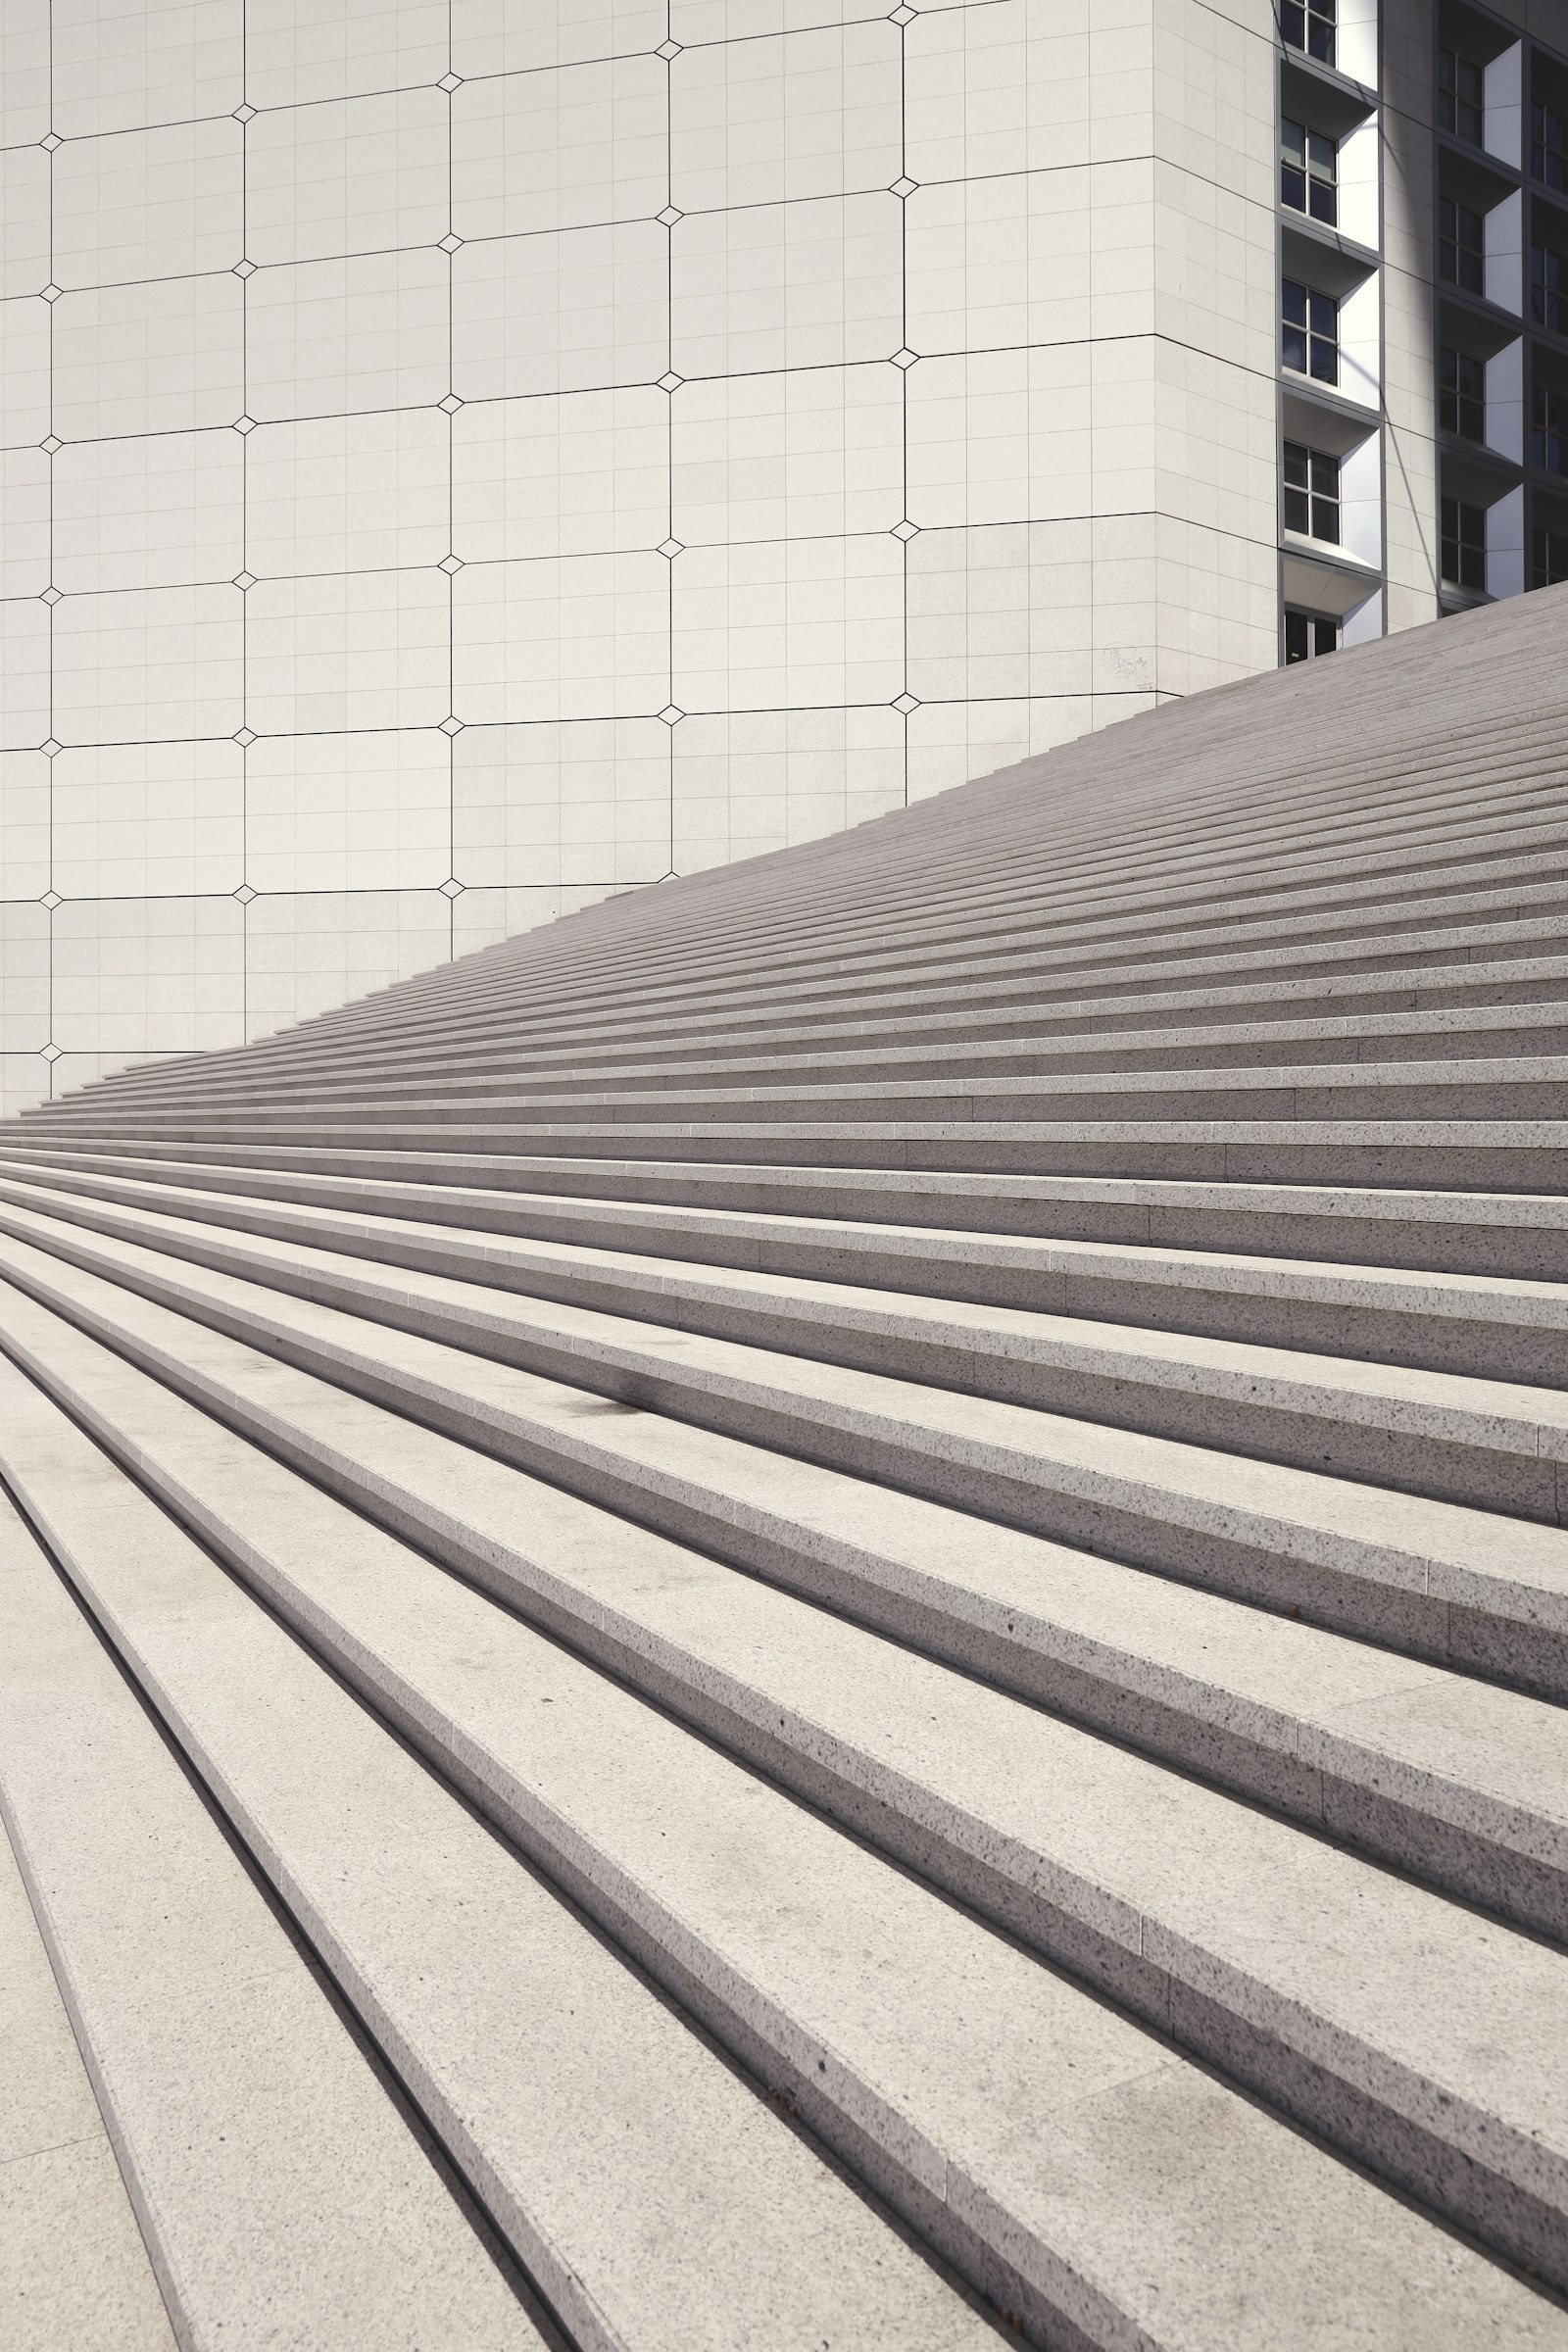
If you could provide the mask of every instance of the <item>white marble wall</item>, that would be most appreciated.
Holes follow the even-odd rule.
[[[1273,67],[1268,0],[976,0],[916,10],[858,0],[5,0],[0,16],[0,1063],[8,1107],[137,1056],[235,1042],[612,891],[810,836],[1275,658]]]

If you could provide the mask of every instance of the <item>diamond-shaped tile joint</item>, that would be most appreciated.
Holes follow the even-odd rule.
[[[668,704],[655,715],[668,726],[672,726],[680,721],[686,714],[679,707]]]
[[[437,86],[450,94],[462,85],[464,78],[450,72],[438,80]]]
[[[893,365],[904,370],[915,365],[919,355],[905,347],[891,355]]]
[[[52,152],[60,146],[63,142],[60,136],[51,130],[38,143],[47,151]]]
[[[447,896],[449,900],[453,900],[464,892],[465,886],[454,877],[450,877],[438,886],[443,895]]]
[[[257,266],[247,258],[243,258],[233,267],[232,273],[244,280],[255,272]]]
[[[890,191],[900,198],[905,199],[917,190],[918,183],[906,175],[902,175],[890,185]]]
[[[243,569],[234,576],[232,584],[242,591],[247,591],[252,585],[256,584],[256,575],[251,574],[248,570]]]
[[[436,404],[441,410],[450,416],[456,413],[464,404],[463,400],[458,396],[449,393]]]
[[[60,298],[64,290],[51,281],[41,290],[41,298],[52,304]]]
[[[52,889],[41,895],[39,903],[51,912],[63,903],[62,896]]]
[[[40,1050],[41,1057],[51,1064],[62,1057],[63,1051],[51,1042]]]
[[[906,693],[893,700],[891,707],[906,715],[920,707],[918,699]]]
[[[40,600],[51,606],[61,601],[61,592],[51,584],[44,591],[40,592]]]
[[[463,560],[458,558],[454,555],[449,555],[440,561],[437,567],[441,569],[450,576],[463,568]]]
[[[913,21],[918,12],[914,9],[905,5],[902,5],[890,12],[889,21],[902,25]]]
[[[440,729],[450,737],[454,737],[463,730],[464,723],[454,715],[450,715],[439,723]]]
[[[684,551],[684,544],[673,538],[669,538],[658,544],[656,552],[668,560],[672,560]]]
[[[685,217],[681,211],[671,205],[664,208],[655,216],[656,220],[667,227],[672,226]]]
[[[40,752],[47,758],[52,759],[60,753],[63,747],[58,740],[51,736],[44,739],[39,748]]]
[[[40,442],[39,446],[42,451],[52,456],[64,445],[59,437],[51,433]]]
[[[453,232],[449,232],[437,241],[439,249],[451,255],[462,247],[464,240]]]
[[[243,905],[249,905],[258,895],[254,889],[246,883],[241,883],[231,894],[234,899]]]
[[[256,421],[244,414],[233,421],[232,429],[243,435],[248,435],[255,427]]]
[[[246,102],[232,112],[232,118],[243,124],[248,122],[256,117],[257,110]]]
[[[656,387],[671,394],[682,385],[685,379],[671,370],[656,379]]]
[[[667,39],[656,48],[654,54],[668,61],[681,53],[682,45],[672,39]]]
[[[903,541],[906,542],[916,535],[919,527],[905,518],[892,527],[891,535]]]
[[[232,740],[242,748],[246,748],[257,739],[255,732],[247,727],[243,727],[234,733]]]

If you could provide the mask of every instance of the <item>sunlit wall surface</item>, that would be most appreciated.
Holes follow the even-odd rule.
[[[1273,665],[1278,626],[1275,17],[1265,0],[983,0],[916,9],[837,0],[4,0],[0,313],[3,1068],[8,1107],[141,1055],[230,1044],[606,894],[850,824],[1171,696]]]

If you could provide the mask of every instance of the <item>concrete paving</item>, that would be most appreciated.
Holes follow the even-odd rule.
[[[1568,814],[1559,591],[1142,718],[842,837],[617,900],[242,1050],[133,1068],[0,1129],[0,1932],[23,2024],[7,2040],[6,2280],[32,2344],[814,2348],[948,2352],[1017,2331],[1054,2352],[1424,2352],[1432,2343],[1568,2348]]]

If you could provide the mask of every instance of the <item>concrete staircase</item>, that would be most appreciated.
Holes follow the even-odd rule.
[[[0,1938],[23,2023],[7,2055],[15,2303],[24,2346],[579,2347],[581,2352],[966,2352],[1009,2333],[1072,2352],[1391,2352],[1568,2344],[1568,597],[1555,590],[1159,712],[836,839],[611,903],[244,1050],[135,1069],[0,1128]]]

